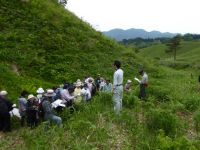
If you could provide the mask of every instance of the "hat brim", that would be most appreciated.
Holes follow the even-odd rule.
[[[52,94],[46,93],[43,95],[47,97],[52,97],[56,96],[56,93],[50,93]]]
[[[43,94],[45,92],[43,91],[35,91],[39,94]]]
[[[30,97],[26,100],[29,100],[36,97],[33,97],[35,96],[31,97]]]

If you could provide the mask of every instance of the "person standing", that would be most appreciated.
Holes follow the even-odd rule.
[[[27,119],[27,123],[28,127],[29,127],[33,128],[37,126],[38,122],[38,106],[36,97],[34,95],[30,94],[28,97],[26,105],[26,111]]]
[[[146,89],[148,86],[148,76],[146,72],[143,71],[145,70],[140,70],[139,73],[142,77],[143,78],[139,81],[140,85],[140,91],[139,98],[144,100],[146,96]]]
[[[8,100],[7,99],[7,91],[1,91],[0,94],[0,131],[6,132],[10,132],[11,130],[11,121],[9,112],[14,108],[12,106],[14,105]]]
[[[29,94],[28,93],[27,91],[22,91],[22,92],[18,100],[19,102],[19,111],[21,118],[21,126],[23,127],[25,122],[26,116],[26,107],[27,101],[25,97]]]
[[[123,75],[124,73],[122,69],[121,68],[121,62],[117,60],[115,60],[113,65],[115,70],[113,78],[113,96],[114,110],[115,114],[118,114],[116,115],[120,114],[121,109],[122,111],[122,107],[123,91]]]

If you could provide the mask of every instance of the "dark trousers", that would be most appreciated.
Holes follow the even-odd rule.
[[[10,114],[8,113],[2,113],[4,114],[0,114],[0,131],[7,132],[11,131],[11,127]]]
[[[26,116],[21,116],[21,121],[20,121],[22,128],[25,124]]]
[[[146,88],[144,84],[140,84],[140,89],[139,98],[141,99],[145,99],[146,95],[146,91],[145,90]]]
[[[37,111],[33,110],[29,110],[31,111],[27,111],[27,121],[28,127],[31,127],[32,128],[37,126],[38,122],[37,115]]]

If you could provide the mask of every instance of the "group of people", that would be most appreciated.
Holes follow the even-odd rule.
[[[26,91],[22,91],[18,99],[19,108],[18,109],[21,122],[21,126],[27,125],[29,127],[33,128],[37,126],[40,121],[45,121],[48,127],[50,123],[53,123],[60,127],[62,126],[62,121],[61,117],[57,116],[57,112],[59,112],[66,108],[69,108],[71,113],[74,111],[74,105],[79,105],[82,101],[87,102],[91,101],[92,97],[97,92],[102,92],[113,93],[113,97],[114,111],[118,115],[122,109],[123,91],[128,92],[130,91],[132,81],[128,80],[124,88],[123,85],[123,70],[121,69],[121,65],[120,61],[115,61],[113,65],[115,70],[113,78],[113,85],[109,80],[105,80],[99,73],[95,80],[91,77],[86,77],[82,82],[79,78],[74,84],[66,83],[66,82],[58,87],[54,87],[51,89],[47,89],[46,91],[41,87],[36,90],[36,95],[30,94]],[[8,99],[7,95],[8,95],[7,91],[0,91],[0,131],[11,131],[10,122],[10,116],[13,108],[17,110],[16,108],[16,104],[12,104]],[[139,72],[142,76],[142,80],[136,79],[140,84],[140,98],[142,99],[146,97],[145,90],[146,86],[147,88],[148,82],[148,76],[143,70]]]

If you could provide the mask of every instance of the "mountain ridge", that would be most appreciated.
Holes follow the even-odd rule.
[[[176,35],[178,33],[162,32],[154,30],[149,32],[143,29],[138,29],[132,28],[125,30],[118,28],[115,29],[112,29],[108,31],[104,31],[103,34],[107,36],[108,37],[109,37],[118,41],[123,41],[121,40],[126,39],[143,38],[145,39],[150,38],[156,38],[165,37],[170,38]]]

